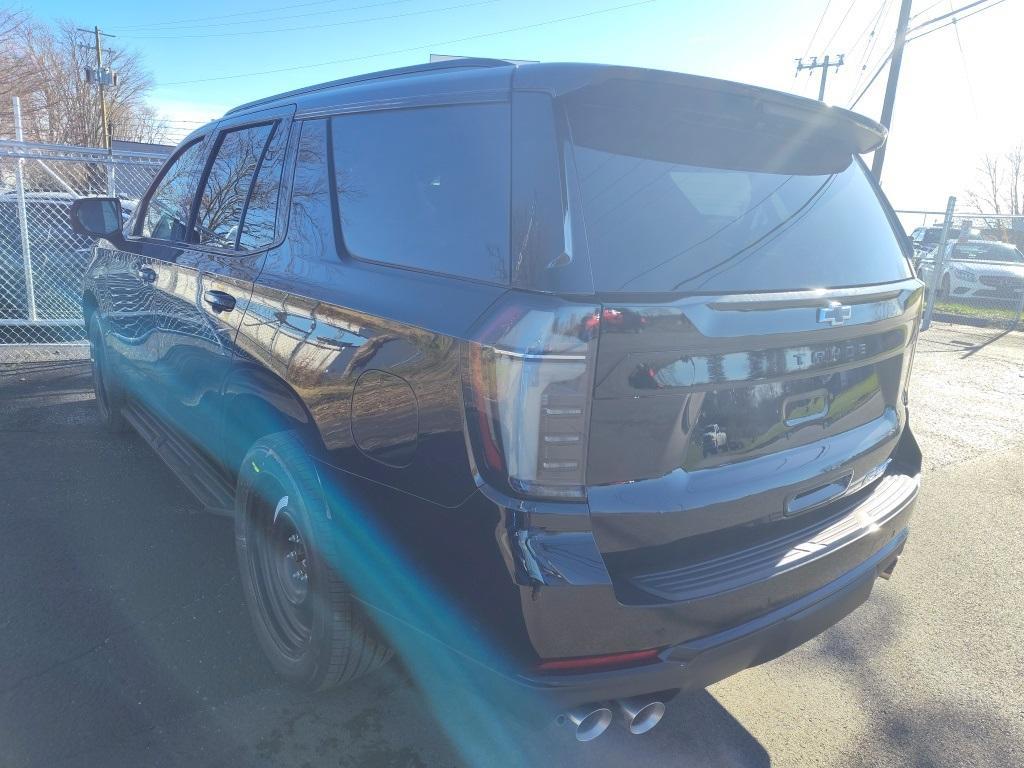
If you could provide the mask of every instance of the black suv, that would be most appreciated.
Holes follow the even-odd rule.
[[[134,427],[211,511],[234,517],[239,566],[255,629],[272,665],[288,679],[312,688],[326,688],[371,670],[397,652],[422,686],[444,685],[574,722],[581,741],[601,734],[617,703],[635,733],[653,727],[676,690],[703,686],[795,647],[850,613],[897,564],[919,485],[920,455],[908,426],[906,394],[924,289],[909,267],[909,242],[859,156],[884,142],[884,129],[853,113],[772,91],[694,76],[611,66],[458,60],[331,82],[240,106],[185,139],[122,231],[115,199],[84,198],[72,210],[76,228],[99,237],[82,293],[101,412],[110,428]]]

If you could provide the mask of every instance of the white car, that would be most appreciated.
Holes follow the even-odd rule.
[[[933,284],[933,277],[936,267],[936,253],[927,254],[920,262],[919,275],[929,287],[936,286],[938,298],[947,298],[1017,300],[1024,294],[1024,254],[1013,245],[994,241],[971,240],[947,243],[942,273]]]

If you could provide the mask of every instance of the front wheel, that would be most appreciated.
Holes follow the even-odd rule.
[[[246,600],[257,637],[273,668],[288,681],[308,689],[321,690],[352,680],[384,664],[392,654],[374,633],[359,605],[330,562],[332,529],[328,525],[327,507],[314,465],[295,433],[283,432],[261,438],[248,450],[240,469],[236,493],[236,548]]]
[[[949,276],[945,275],[942,280],[937,296],[938,299],[943,300],[948,299],[951,291],[950,280]]]

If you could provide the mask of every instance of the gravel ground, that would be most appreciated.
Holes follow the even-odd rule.
[[[87,368],[77,361],[0,366],[0,632],[0,764],[7,766],[447,766],[466,762],[396,663],[341,691],[310,697],[280,685],[264,663],[250,631],[235,570],[230,521],[195,514],[196,503],[136,437],[111,438],[96,425]],[[780,659],[673,702],[662,725],[641,738],[616,728],[593,743],[578,746],[563,728],[525,734],[510,726],[508,740],[488,746],[483,764],[738,766],[1024,766],[1024,599],[1020,550],[1024,521],[1024,334],[936,324],[919,345],[912,389],[912,421],[926,460],[926,478],[908,547],[892,581],[879,583],[868,603],[828,632]]]

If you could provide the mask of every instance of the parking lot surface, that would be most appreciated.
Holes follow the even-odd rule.
[[[197,514],[198,505],[136,436],[111,437],[96,423],[87,363],[68,361],[0,366],[0,764],[7,766],[441,766],[466,764],[467,757],[447,735],[399,665],[394,663],[340,691],[309,696],[280,684],[264,662],[250,629],[236,572],[230,520]],[[509,737],[486,751],[486,764],[737,766],[1024,766],[1024,558],[1024,334],[938,324],[924,334],[916,357],[911,398],[912,423],[925,456],[925,481],[907,550],[891,581],[878,583],[869,602],[834,628],[783,658],[671,703],[663,723],[643,737],[616,727],[591,744],[575,744],[567,728],[525,732],[510,723]]]

